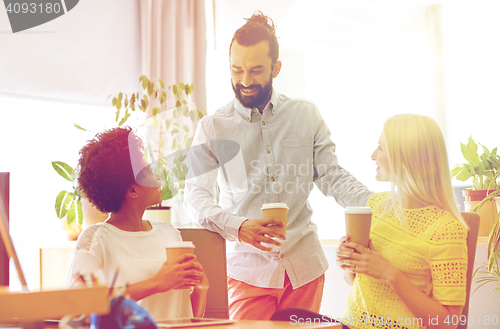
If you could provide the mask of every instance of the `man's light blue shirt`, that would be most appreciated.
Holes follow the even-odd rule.
[[[294,289],[312,281],[325,272],[328,267],[317,233],[317,226],[311,221],[312,209],[308,201],[309,195],[315,184],[324,195],[334,197],[341,206],[364,206],[372,193],[339,164],[335,152],[335,145],[330,138],[330,133],[316,106],[311,101],[288,98],[273,91],[271,98],[261,114],[255,109],[246,108],[236,99],[211,115],[203,118],[199,123],[193,144],[204,145],[206,154],[212,154],[211,141],[229,140],[238,143],[241,148],[235,159],[223,165],[224,171],[214,170],[186,181],[186,196],[185,207],[203,227],[219,233],[228,240],[227,247],[228,275],[233,278],[259,287],[272,288],[283,288],[286,270]],[[244,220],[262,218],[261,206],[266,203],[285,203],[289,206],[286,239],[280,248],[274,247],[270,253],[263,252],[249,245],[239,242],[238,230]],[[220,202],[216,204],[215,184],[218,180],[220,189]],[[214,169],[220,164],[214,159]]]

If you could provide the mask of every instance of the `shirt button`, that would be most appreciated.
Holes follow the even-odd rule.
[[[280,258],[284,258],[284,255],[282,254],[280,254]]]
[[[273,177],[272,176],[270,180],[272,181],[275,181],[275,178]]]
[[[250,117],[247,117],[247,120],[250,121]]]
[[[267,124],[263,121],[262,124],[263,125]]]
[[[269,155],[270,151],[268,148],[266,151]]]

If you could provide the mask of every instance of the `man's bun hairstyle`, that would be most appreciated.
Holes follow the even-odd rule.
[[[279,55],[279,45],[275,33],[276,27],[272,19],[264,15],[261,11],[257,11],[250,18],[246,19],[246,24],[244,25],[236,31],[230,45],[230,55],[231,53],[231,47],[235,39],[241,46],[247,47],[255,45],[263,41],[267,41],[269,45],[269,56],[271,57],[273,66],[278,61]]]

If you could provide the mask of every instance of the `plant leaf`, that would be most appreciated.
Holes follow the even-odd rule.
[[[148,87],[148,94],[150,97],[153,93],[155,88],[154,83],[155,82],[149,82]]]
[[[165,85],[162,79],[158,79],[159,82],[162,89],[165,88]]]
[[[476,189],[482,189],[482,188],[479,183],[479,179],[477,177],[473,177],[473,185],[475,188]]]
[[[149,83],[149,79],[144,75],[142,75],[139,79],[142,83],[143,90],[144,89],[146,89],[148,87]]]
[[[471,165],[476,166],[479,164],[479,157],[477,153],[478,148],[477,144],[473,141],[472,136],[468,138],[468,144],[466,145],[461,143],[461,150],[464,157]]]
[[[471,177],[472,177],[470,173],[466,172],[463,172],[459,173],[456,177],[456,179],[462,181],[466,181]]]
[[[56,213],[58,218],[61,219],[68,213],[68,204],[71,203],[75,196],[73,193],[64,190],[60,192],[59,193],[56,198],[55,207]]]
[[[175,167],[172,169],[172,173],[173,173],[175,177],[179,178],[181,177],[181,173],[180,170]]]
[[[75,202],[76,204],[77,211],[76,213],[78,216],[78,224],[81,226],[83,223],[83,216],[82,203],[80,199],[79,199]]]
[[[75,123],[74,126],[75,127],[80,130],[84,131],[88,131],[88,130]]]
[[[130,113],[128,111],[128,109],[127,109],[124,116],[118,124],[118,126],[122,126],[127,120],[130,116]]]
[[[162,190],[162,200],[168,200],[172,198],[173,196],[171,190],[167,184]]]
[[[71,205],[68,211],[67,216],[68,225],[70,225],[73,223],[77,223],[81,225],[83,218],[82,210],[81,205],[81,201],[79,200],[72,200]]]
[[[174,96],[177,98],[181,98],[177,96],[178,94],[178,89],[177,85],[173,85],[172,88],[172,92],[173,90]]]
[[[63,162],[59,161],[55,161],[51,163],[53,167],[59,175],[69,181],[73,181],[73,168],[67,164]]]
[[[483,156],[485,156],[484,158],[488,157],[492,154],[491,153],[484,145],[480,144],[482,146],[483,150]]]
[[[116,112],[115,122],[118,122],[120,114],[120,112],[119,108]]]

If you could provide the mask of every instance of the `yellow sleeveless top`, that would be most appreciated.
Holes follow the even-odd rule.
[[[467,229],[447,211],[436,206],[414,209],[404,209],[408,228],[403,228],[393,210],[381,217],[384,201],[391,196],[389,192],[375,193],[366,203],[373,211],[370,237],[376,251],[393,266],[397,268],[425,294],[444,305],[464,305],[466,296],[467,249],[466,241]],[[347,303],[347,310],[343,323],[351,328],[394,328],[403,329],[426,328],[430,319],[417,319],[410,311],[389,284],[366,275],[357,274]]]

